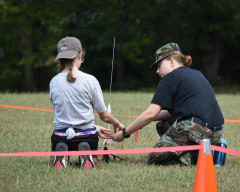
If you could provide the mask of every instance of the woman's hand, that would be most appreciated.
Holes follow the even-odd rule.
[[[119,129],[119,131],[123,129],[124,127],[124,125],[118,121],[118,123],[117,124],[113,124],[114,132],[115,134],[117,130],[118,127]]]
[[[114,135],[110,132],[112,131],[108,129],[98,125],[95,125],[97,130],[98,136],[104,139],[111,139],[113,136]]]
[[[120,142],[124,140],[124,138],[122,134],[122,131],[118,131],[118,132],[112,135],[112,137],[113,141]]]

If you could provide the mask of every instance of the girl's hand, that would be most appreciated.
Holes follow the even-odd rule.
[[[104,139],[111,139],[113,136],[114,135],[110,132],[112,131],[108,129],[98,125],[95,125],[97,129],[98,136]]]

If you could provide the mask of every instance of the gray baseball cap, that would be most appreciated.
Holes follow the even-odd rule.
[[[68,59],[73,59],[77,56],[78,52],[82,50],[82,46],[80,40],[78,38],[72,37],[65,37],[59,41],[57,45],[58,53],[55,59],[56,62],[59,59],[63,59],[61,58]]]

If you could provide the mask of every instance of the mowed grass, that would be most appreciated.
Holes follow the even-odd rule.
[[[195,175],[196,167],[162,166],[144,166],[144,160],[147,154],[128,154],[120,156],[127,160],[112,159],[112,164],[107,164],[102,160],[102,156],[99,156],[99,162],[95,170],[83,170],[76,168],[77,156],[70,157],[73,164],[65,169],[54,169],[49,162],[49,157],[0,157],[0,192],[17,191],[111,191],[117,192],[128,191],[177,191],[179,192],[192,191]],[[50,151],[51,144],[50,139],[53,129],[52,123],[53,119],[52,112],[5,108],[0,107],[0,153],[13,152],[21,152]],[[112,114],[127,126],[135,119],[123,116],[134,116],[138,115],[147,108],[152,98],[153,93],[136,92],[124,92],[126,93],[114,92],[111,97]],[[215,173],[219,192],[240,191],[240,157],[227,154],[226,165],[223,167],[215,167]],[[48,93],[28,94],[20,94],[0,93],[0,104],[51,109]],[[147,148],[152,147],[158,140],[158,136],[156,132],[154,123],[151,123],[147,126],[139,131],[138,143],[135,143],[133,135],[122,143],[115,143],[113,147],[114,149]],[[224,114],[225,119],[240,119],[240,100],[238,94],[216,94],[217,98]],[[228,148],[235,150],[240,151],[240,124],[234,123],[226,123],[224,129],[224,135],[228,143]],[[105,123],[101,122],[96,115],[96,123],[105,126]],[[107,106],[109,94],[107,91],[104,95]],[[98,144],[100,148],[101,138]]]

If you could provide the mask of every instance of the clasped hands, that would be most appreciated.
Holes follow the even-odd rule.
[[[115,133],[113,134],[111,130],[98,125],[96,125],[97,132],[99,137],[103,138],[104,139],[112,139],[114,141],[121,142],[124,138],[122,134],[122,130],[124,127],[124,125],[123,124],[119,122],[118,124],[114,125],[113,124],[114,131]],[[117,133],[117,129],[118,127],[119,131]]]

